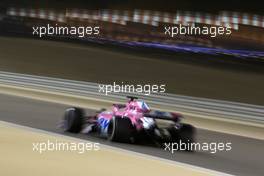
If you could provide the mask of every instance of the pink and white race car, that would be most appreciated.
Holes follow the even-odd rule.
[[[157,144],[161,144],[165,142],[174,142],[191,143],[194,141],[195,129],[194,127],[188,124],[181,123],[182,115],[178,113],[155,111],[157,110],[150,110],[149,106],[143,101],[137,100],[137,98],[129,96],[129,101],[125,104],[113,104],[112,111],[107,111],[103,109],[92,115],[85,116],[84,110],[76,107],[68,108],[65,113],[62,123],[62,128],[67,132],[78,133],[80,132],[90,134],[88,133],[96,132],[102,137],[106,138],[111,141],[120,142],[133,143],[143,141],[151,141]],[[162,127],[157,123],[157,119],[168,121],[170,121],[169,126],[168,124]]]

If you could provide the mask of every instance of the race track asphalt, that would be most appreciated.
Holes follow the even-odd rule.
[[[160,148],[152,146],[133,145],[127,144],[112,143],[96,137],[80,134],[64,134],[79,138],[86,139],[121,148],[151,155],[194,165],[231,174],[249,176],[262,176],[264,172],[263,163],[264,162],[263,153],[264,141],[221,133],[198,129],[197,134],[197,142],[232,142],[232,151],[219,151],[213,154],[208,152],[203,151],[191,153],[187,152],[176,152],[172,154]],[[56,104],[24,98],[0,94],[0,113],[1,111],[0,120],[22,125],[57,133],[63,134],[61,130],[57,128],[58,123],[62,116],[66,107],[65,105]],[[91,113],[93,112],[87,108],[87,113]]]
[[[264,105],[264,72],[263,65],[253,64],[253,65],[240,62],[230,64],[226,64],[224,56],[217,56],[201,55],[176,53],[172,54],[157,54],[156,52],[148,51],[129,50],[122,48],[115,48],[96,46],[90,44],[68,43],[43,40],[8,37],[0,37],[0,70],[5,71],[64,78],[76,80],[82,80],[92,82],[114,84],[112,82],[132,84],[166,84],[166,91],[172,93],[199,97],[203,97]],[[238,60],[242,58],[231,58]]]

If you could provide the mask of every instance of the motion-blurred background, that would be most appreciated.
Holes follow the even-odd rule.
[[[263,50],[264,46],[264,18],[262,9],[258,2],[250,1],[239,1],[235,0],[227,1],[195,1],[191,0],[185,1],[180,0],[176,1],[168,0],[170,1],[129,1],[113,0],[109,1],[105,0],[97,1],[21,1],[13,2],[4,1],[0,3],[1,11],[1,26],[0,31],[8,33],[25,33],[31,34],[33,24],[43,25],[48,23],[55,25],[83,26],[96,25],[101,27],[100,35],[95,40],[103,40],[105,43],[110,42],[116,42],[123,45],[133,45],[143,47],[152,47],[174,51],[190,51],[211,54],[221,53],[243,57],[263,57],[263,53],[257,51]],[[208,35],[179,35],[173,38],[164,35],[164,26],[177,26],[180,24],[185,25],[208,26],[223,26],[232,28],[232,35],[219,35],[213,38]],[[89,38],[85,40],[93,40],[95,39]],[[245,50],[252,50],[250,52]]]
[[[11,39],[4,38],[0,39],[2,59],[0,70],[88,81],[107,83],[127,81],[134,84],[153,83],[167,84],[167,91],[171,93],[244,102],[255,104],[263,104],[263,69],[264,47],[264,18],[263,9],[259,1],[245,1],[231,0],[215,1],[171,0],[162,1],[155,0],[133,1],[129,0],[69,1],[0,1],[0,34]],[[100,26],[100,35],[81,38],[73,35],[48,35],[41,38],[32,35],[32,26],[45,26],[48,24],[62,26]],[[218,35],[213,38],[208,35],[178,35],[172,38],[164,34],[164,26],[179,26],[180,24],[186,26],[191,25],[212,27],[217,26],[231,27],[232,35]],[[71,46],[52,43],[41,43],[46,40],[81,44],[87,46],[87,52]],[[35,40],[17,40],[16,37],[29,38]],[[113,65],[120,69],[113,69],[108,65]],[[128,72],[127,69],[134,69],[133,74]],[[110,50],[115,53],[104,52]],[[154,60],[158,57],[162,60]],[[62,49],[67,47],[71,49]]]

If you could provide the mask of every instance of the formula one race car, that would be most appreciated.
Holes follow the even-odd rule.
[[[98,133],[100,137],[106,138],[111,141],[119,142],[132,143],[143,141],[152,141],[156,144],[162,145],[162,143],[167,142],[173,142],[192,143],[194,140],[195,128],[188,124],[181,123],[182,115],[178,113],[164,112],[154,110],[150,110],[149,106],[143,101],[139,101],[136,97],[131,97],[130,95],[129,100],[126,104],[113,104],[112,111],[107,111],[103,109],[99,111],[95,114],[90,116],[84,116],[84,110],[77,108],[68,108],[65,113],[62,123],[62,127],[66,132],[79,133],[79,132],[86,133],[90,133],[94,132]],[[159,119],[172,122],[170,124],[164,127],[159,127],[156,119]]]

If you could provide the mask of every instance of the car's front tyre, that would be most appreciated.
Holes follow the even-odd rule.
[[[117,142],[121,142],[130,143],[134,142],[134,136],[135,130],[130,119],[125,117],[117,117],[115,116],[110,120],[107,132],[108,136],[108,140]]]
[[[168,129],[169,132],[171,137],[170,140],[171,142],[175,142],[179,144],[184,144],[186,147],[186,151],[193,151],[187,146],[191,146],[189,145],[195,142],[195,140],[196,128],[191,125],[183,123],[178,127],[174,126],[173,126]]]

